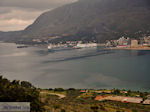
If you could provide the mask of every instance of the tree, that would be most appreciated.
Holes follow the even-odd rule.
[[[51,91],[54,89],[50,88],[47,90]]]
[[[69,88],[68,91],[75,91],[77,89],[73,88]]]
[[[148,93],[146,92],[142,93],[141,91],[140,96],[141,98],[142,96],[143,100],[147,99],[147,97]]]
[[[98,112],[99,107],[95,105],[96,106],[91,106],[91,110],[94,112]]]
[[[115,89],[113,93],[116,95],[119,95],[120,94],[120,90],[119,89]]]
[[[65,91],[64,90],[63,88],[55,88],[54,91],[61,92]]]
[[[65,109],[61,109],[61,112],[66,112]]]
[[[33,87],[31,83],[26,81],[22,81],[21,84],[22,87],[31,88]]]
[[[20,81],[18,80],[13,80],[11,83],[14,85],[19,85],[20,83]]]
[[[41,102],[39,98],[39,92],[35,87],[34,89],[31,85],[31,83],[24,81],[22,81],[21,85],[20,82],[21,81],[15,80],[11,82],[5,78],[4,79],[1,75],[0,78],[0,101],[3,102],[30,102],[31,104],[31,112],[43,112],[44,110],[43,108],[43,104]]]

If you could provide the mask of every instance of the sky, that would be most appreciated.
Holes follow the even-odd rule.
[[[0,0],[0,31],[11,31],[22,30],[28,26],[28,25],[32,24],[37,17],[41,14],[46,11],[48,11],[61,6],[67,4],[77,1],[78,0]]]

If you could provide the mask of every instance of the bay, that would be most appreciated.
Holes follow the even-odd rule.
[[[96,89],[105,88],[116,88],[137,90],[146,91],[150,91],[150,51],[142,50],[113,50],[91,49],[80,49],[64,51],[56,52],[48,52],[47,47],[31,47],[18,49],[16,44],[10,43],[0,43],[0,74],[7,78],[11,80],[24,80],[29,81],[37,87],[46,88],[54,88],[58,87],[67,88],[92,88]]]

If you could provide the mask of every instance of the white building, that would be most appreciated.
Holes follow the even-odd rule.
[[[138,40],[131,40],[131,47],[138,47],[139,45],[138,44]]]
[[[128,38],[122,37],[118,39],[118,45],[129,45],[130,43],[130,38]]]
[[[150,99],[146,99],[143,103],[144,104],[150,104]]]

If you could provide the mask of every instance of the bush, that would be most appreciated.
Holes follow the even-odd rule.
[[[31,83],[24,81],[23,80],[20,84],[20,81],[16,80],[12,81],[12,82],[7,79],[6,79],[1,76],[0,77],[0,101],[3,102],[30,102],[31,104],[31,112],[41,112],[45,109],[41,108],[43,107],[43,105],[40,101],[39,96],[39,91],[34,87],[33,87]]]
[[[65,90],[62,88],[55,88],[54,91],[59,92],[63,92]]]

